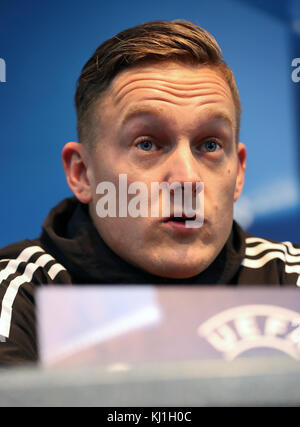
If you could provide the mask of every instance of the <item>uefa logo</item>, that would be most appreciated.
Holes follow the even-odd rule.
[[[286,354],[297,360],[300,360],[300,314],[292,310],[277,306],[258,304],[256,305],[244,305],[228,309],[215,315],[200,325],[197,331],[198,335],[206,339],[214,349],[221,353],[224,358],[229,361],[233,360],[242,354],[252,349],[265,348],[270,348]]]

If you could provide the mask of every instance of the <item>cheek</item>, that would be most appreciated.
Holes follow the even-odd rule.
[[[139,239],[140,239],[138,227],[137,228],[135,222],[127,218],[101,218],[97,217],[95,220],[97,229],[104,240],[107,244],[109,246],[117,253],[128,250],[128,246],[132,240],[132,236],[135,236],[136,242],[136,246],[138,246]]]
[[[100,151],[93,159],[90,172],[91,181],[93,192],[93,197],[98,197],[96,194],[96,189],[98,184],[106,182],[113,183],[117,189],[118,183],[119,172],[115,170],[117,161],[112,162],[109,155],[104,158]]]
[[[234,173],[233,168],[227,168],[224,172],[213,179],[206,180],[205,187],[205,202],[207,203],[207,207],[210,208],[211,207],[214,211],[218,212],[222,215],[224,215],[224,209],[226,208],[228,213],[228,209],[233,208],[234,200],[236,177]]]

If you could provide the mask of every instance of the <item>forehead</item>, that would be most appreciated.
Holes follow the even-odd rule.
[[[104,111],[117,114],[118,121],[122,121],[128,112],[137,114],[141,105],[141,115],[147,108],[147,104],[157,107],[162,113],[169,110],[178,111],[183,108],[189,109],[197,114],[202,113],[209,110],[210,115],[215,110],[218,115],[227,115],[235,125],[235,109],[230,87],[219,72],[214,68],[202,65],[193,65],[171,62],[161,62],[163,63],[143,64],[127,69],[116,76],[111,83],[105,94],[103,101],[105,105]]]

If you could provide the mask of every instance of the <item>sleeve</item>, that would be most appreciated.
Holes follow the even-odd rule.
[[[300,246],[296,244],[289,242],[283,242],[286,249],[285,254],[285,259],[283,277],[283,284],[287,284],[290,285],[295,284],[300,287]]]
[[[0,366],[9,365],[21,364],[29,362],[35,362],[37,359],[37,352],[35,314],[34,291],[36,285],[41,279],[41,272],[35,260],[43,254],[43,250],[36,245],[28,245],[26,241],[8,246],[0,251]]]
[[[35,291],[38,286],[53,284],[70,283],[71,279],[64,267],[42,248],[39,241],[29,241],[26,240],[9,246],[0,251],[0,366],[11,364],[19,364],[27,362],[36,362],[38,359],[38,349],[36,325],[35,298]]]
[[[34,285],[30,283],[23,284],[18,290],[12,304],[11,294],[12,292],[10,288],[11,282],[6,281],[1,283],[0,291],[1,299],[0,330],[0,367],[3,366],[29,363],[33,363],[37,361],[37,351],[36,328],[34,298]]]

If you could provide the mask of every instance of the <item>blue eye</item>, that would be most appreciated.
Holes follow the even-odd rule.
[[[207,140],[203,145],[203,147],[204,151],[209,152],[214,152],[221,148],[220,147],[218,143],[216,141],[212,140]]]
[[[136,145],[144,151],[151,151],[153,147],[153,143],[152,142],[148,140],[145,140],[140,142]]]

